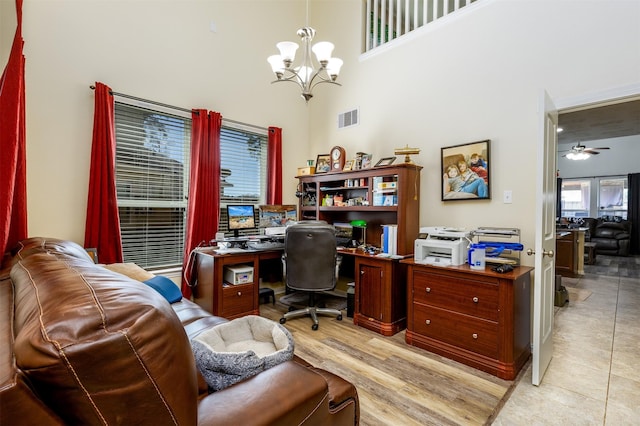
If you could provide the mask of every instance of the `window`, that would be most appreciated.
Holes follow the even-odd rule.
[[[590,198],[591,184],[590,180],[562,180],[561,199],[561,205],[562,217],[590,217]]]
[[[191,123],[190,119],[117,102],[115,106],[116,146],[116,187],[124,258],[125,262],[133,262],[145,268],[161,268],[174,267],[182,264],[189,178]]]
[[[628,182],[627,177],[621,176],[608,177],[563,179],[561,191],[561,217],[619,217],[627,220],[628,198]]]
[[[124,262],[133,262],[146,269],[162,269],[180,267],[182,263],[185,234],[190,158],[191,118],[119,102],[115,102],[116,159],[116,186],[122,238]],[[211,212],[221,219],[227,203],[242,204],[264,204],[266,185],[267,131],[223,121],[221,136],[221,212]],[[226,220],[220,220],[221,228],[226,228]]]
[[[225,205],[230,204],[250,204],[257,205],[265,203],[266,186],[267,136],[266,130],[260,133],[255,130],[246,128],[243,126],[227,127],[223,125],[221,132],[221,176],[220,201],[221,207],[219,225],[219,232],[228,232]],[[240,236],[258,233],[257,229],[239,231]],[[255,217],[256,224],[260,220]]]
[[[623,219],[627,219],[628,198],[628,192],[627,177],[621,178],[599,178],[598,207],[598,216],[618,216]]]

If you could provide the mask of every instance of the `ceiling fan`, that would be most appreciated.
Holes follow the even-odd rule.
[[[588,158],[592,155],[598,155],[600,150],[606,150],[611,149],[608,147],[589,148],[579,143],[574,146],[569,150],[559,152],[568,152],[562,156],[572,160],[583,160]]]

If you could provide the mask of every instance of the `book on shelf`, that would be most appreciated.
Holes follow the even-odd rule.
[[[382,225],[383,228],[381,245],[383,254],[384,253],[392,255],[397,255],[397,224],[390,224],[386,225]]]

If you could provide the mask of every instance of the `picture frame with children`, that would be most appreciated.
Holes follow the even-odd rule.
[[[490,182],[490,140],[485,140],[441,148],[442,192],[442,201],[491,199]]]

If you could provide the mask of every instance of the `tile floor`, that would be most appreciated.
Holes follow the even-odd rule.
[[[531,366],[525,371],[513,393],[496,418],[492,425],[640,425],[640,257],[619,257],[598,255],[596,265],[585,265],[585,275],[579,278],[562,278],[562,285],[578,289],[578,296],[555,313],[554,352],[552,360],[540,386],[536,387],[531,384]]]

